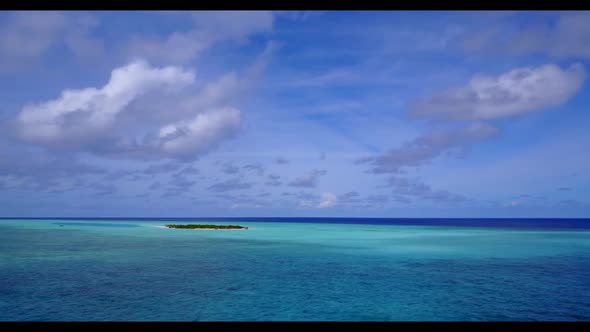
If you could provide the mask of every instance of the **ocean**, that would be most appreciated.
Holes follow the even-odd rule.
[[[281,218],[118,219],[48,218],[44,219],[0,219],[0,321],[590,321],[590,219],[407,219]],[[249,230],[199,230],[158,228],[167,223],[237,224],[247,226]]]

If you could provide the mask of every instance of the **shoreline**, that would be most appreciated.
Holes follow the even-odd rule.
[[[189,229],[191,230],[201,230],[216,231],[220,231],[218,230],[225,231],[243,231],[252,229],[254,228],[240,229],[219,229],[201,228],[200,228]],[[158,226],[148,226],[151,227],[165,229],[173,229],[162,225]]]

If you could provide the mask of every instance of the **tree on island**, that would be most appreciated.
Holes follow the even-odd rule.
[[[185,225],[177,224],[169,224],[164,226],[168,227],[166,228],[188,229],[248,229],[248,227],[237,225],[223,225],[201,224],[189,224]]]

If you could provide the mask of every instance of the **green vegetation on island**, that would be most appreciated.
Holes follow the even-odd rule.
[[[167,224],[169,225],[164,225],[168,228],[189,229],[248,229],[248,227],[237,225],[223,225],[201,224],[189,224],[185,225],[177,224]]]

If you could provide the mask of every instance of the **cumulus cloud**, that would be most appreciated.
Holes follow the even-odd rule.
[[[335,194],[328,192],[322,193],[321,200],[318,206],[318,208],[327,208],[331,207],[335,205],[337,201],[337,198]]]
[[[457,119],[492,119],[511,116],[529,112],[538,111],[563,104],[579,91],[586,77],[586,71],[582,64],[576,63],[565,69],[552,64],[535,67],[518,68],[497,76],[485,75],[478,75],[474,77],[464,86],[451,88],[434,94],[427,98],[414,102],[411,106],[413,113],[421,116]]]
[[[316,187],[320,177],[328,173],[327,172],[326,170],[312,170],[306,174],[291,181],[288,185],[293,187],[312,188]]]
[[[250,188],[254,185],[251,183],[244,182],[238,178],[234,178],[232,179],[228,179],[228,180],[216,183],[208,187],[208,190],[218,192],[223,192],[230,191],[248,189]]]
[[[75,90],[64,90],[58,99],[40,103],[26,105],[20,113],[18,117],[22,137],[26,140],[35,143],[44,143],[79,144],[78,140],[70,141],[78,136],[86,136],[88,132],[94,133],[108,128],[114,121],[118,113],[125,111],[129,104],[142,95],[161,89],[173,90],[185,87],[193,83],[195,79],[195,73],[176,67],[154,68],[144,61],[137,60],[127,65],[113,70],[109,82],[101,88],[90,88]]]
[[[194,96],[187,94],[187,90],[195,84],[195,71],[172,66],[164,67],[153,67],[144,60],[135,60],[127,65],[113,70],[109,82],[100,88],[90,88],[75,90],[64,90],[59,98],[45,102],[26,105],[18,115],[16,123],[20,139],[27,142],[51,148],[92,151],[96,154],[126,158],[171,158],[185,160],[195,159],[214,148],[223,141],[234,136],[241,128],[241,114],[239,110],[228,106],[221,107],[201,108],[193,103]],[[208,85],[197,99],[215,100],[218,95],[212,95]],[[138,113],[137,105],[146,107],[141,107],[143,123],[138,123],[133,114]],[[161,107],[148,107],[150,101],[158,100]]]
[[[367,157],[356,161],[360,164],[367,163],[373,167],[369,172],[378,174],[383,173],[404,173],[406,168],[420,166],[437,157],[446,151],[456,148],[468,146],[472,143],[492,137],[498,133],[498,129],[490,125],[483,123],[477,122],[460,130],[450,130],[446,129],[436,130],[405,143],[399,148],[391,149],[382,155],[375,157]]]
[[[441,118],[449,120],[476,120],[470,126],[457,129],[437,129],[430,132],[376,157],[368,157],[357,160],[357,164],[368,164],[373,167],[368,171],[376,174],[389,173],[398,175],[407,173],[408,169],[421,166],[446,153],[450,155],[454,152],[463,152],[475,143],[496,136],[499,132],[496,127],[480,121],[500,118],[538,111],[563,104],[581,88],[586,76],[585,67],[581,64],[573,64],[565,69],[550,64],[545,66],[518,68],[497,76],[477,75],[465,86],[448,89],[411,104],[413,114],[431,118]],[[427,185],[415,179],[391,177],[388,184],[395,187],[394,193],[400,203],[406,203],[401,195],[418,197],[435,201],[454,202],[466,200],[463,196],[450,193],[444,190],[434,191]]]
[[[241,128],[241,116],[240,111],[234,108],[225,108],[212,111],[207,113],[199,114],[193,120],[178,122],[161,128],[158,137],[151,147],[151,151],[157,153],[159,152],[166,156],[179,159],[185,159],[189,160],[194,158],[209,151],[221,142],[226,139],[234,137]]]

